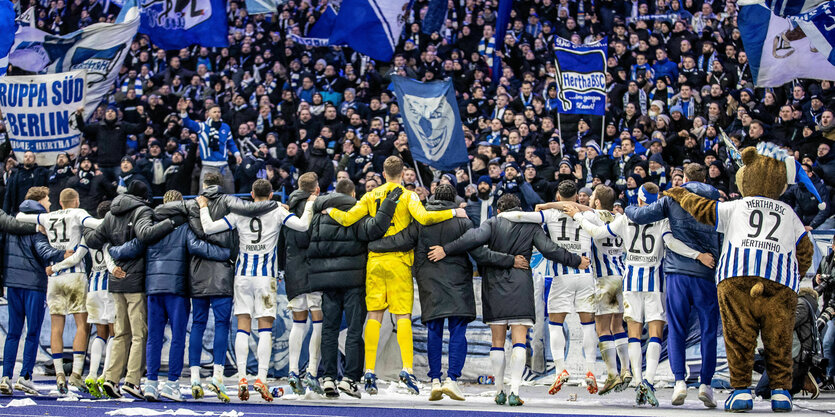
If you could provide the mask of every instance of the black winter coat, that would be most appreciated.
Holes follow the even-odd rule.
[[[98,228],[85,232],[85,236],[88,247],[92,249],[101,249],[107,242],[112,246],[120,246],[135,238],[144,244],[153,244],[169,233],[174,229],[174,221],[165,221],[154,224],[154,213],[144,200],[129,194],[121,194],[113,200],[110,211],[106,215]],[[145,275],[146,271],[144,253],[139,256],[122,261],[115,261],[116,265],[126,272],[126,277],[122,279],[112,279],[109,283],[109,291],[115,293],[145,293]]]
[[[310,239],[308,232],[301,232],[282,226],[280,233],[277,251],[285,256],[284,267],[284,275],[285,287],[288,301],[299,295],[311,292],[308,277],[306,254]],[[295,190],[288,198],[289,211],[299,217],[303,215],[305,205],[310,194],[302,190]]]
[[[24,202],[26,194],[31,187],[38,186],[48,186],[49,172],[47,168],[40,167],[36,164],[28,168],[22,164],[12,173],[7,182],[3,208],[6,213],[13,216],[18,213],[20,204]]]
[[[131,134],[138,134],[145,130],[146,125],[143,123],[132,123],[115,121],[111,122],[105,121],[92,125],[86,125],[82,116],[77,115],[77,121],[78,127],[83,133],[88,140],[94,138],[93,143],[94,141],[98,148],[96,163],[102,168],[109,168],[118,166],[123,158],[127,153],[127,136]]]
[[[219,261],[225,261],[229,259],[230,253],[229,249],[210,244],[197,238],[188,225],[184,224],[176,228],[158,242],[146,247],[136,238],[121,246],[109,247],[110,254],[115,261],[124,260],[144,256],[146,260],[146,291],[147,295],[162,294],[172,294],[182,296],[190,296],[188,279],[189,255]],[[165,221],[176,216],[187,216],[187,210],[183,201],[177,201],[158,206],[154,211],[154,216],[157,221]]]
[[[356,199],[350,196],[338,193],[334,193],[324,196],[318,197],[314,205],[314,215],[309,229],[310,239],[307,255],[308,276],[311,291],[343,290],[365,286],[367,255],[366,242],[381,238],[389,228],[397,204],[388,198],[384,199],[375,217],[368,216],[348,227],[344,227],[334,221],[330,216],[321,214],[323,209],[334,208],[347,211],[356,204]]]
[[[454,218],[429,226],[423,226],[415,221],[398,234],[384,238],[369,244],[369,250],[374,252],[407,251],[414,249],[413,275],[417,281],[421,308],[421,319],[423,323],[437,319],[451,317],[463,317],[471,321],[476,319],[476,312],[473,285],[473,268],[467,253],[448,256],[438,262],[432,262],[427,258],[430,247],[449,243],[462,236],[467,231],[473,228],[472,222],[465,218]],[[492,251],[483,246],[479,246],[468,251],[481,267],[513,268],[514,256]],[[454,202],[433,200],[427,203],[427,211],[438,211],[454,209],[458,206]]]
[[[485,244],[491,250],[511,255],[522,255],[529,260],[534,246],[545,257],[557,263],[576,268],[580,265],[582,258],[559,247],[549,239],[540,225],[534,224],[513,223],[505,219],[495,217],[486,221],[477,229],[472,229],[456,240],[443,246],[447,256],[462,254],[467,251]],[[530,270],[486,267],[482,279],[482,295],[483,321],[487,323],[505,320],[536,320],[532,274]]]
[[[52,248],[44,235],[37,232],[37,225],[22,223],[7,214],[0,212],[0,231],[4,232],[5,244],[5,249],[2,256],[4,277],[2,286],[47,292],[47,277],[45,271],[46,266],[59,262],[63,260],[64,251]],[[21,205],[21,211],[28,213],[42,213],[47,211],[37,202],[26,200]]]
[[[60,195],[61,191],[69,186],[69,183],[74,176],[71,168],[69,165],[59,169],[56,164],[50,172],[48,179],[49,194],[50,200],[50,211],[56,211],[61,209],[60,202]]]
[[[78,173],[67,181],[66,186],[77,191],[79,195],[79,207],[87,211],[92,214],[96,213],[98,205],[105,199],[116,197],[116,188],[107,182],[102,174],[96,175],[92,172],[85,172],[79,169]]]
[[[325,150],[312,148],[309,152],[307,162],[307,167],[306,172],[315,172],[318,177],[318,182],[320,189],[324,192],[330,187],[333,182],[335,177],[334,166],[332,160],[328,155]]]
[[[212,296],[229,297],[233,296],[234,273],[235,273],[234,263],[238,255],[239,244],[237,231],[230,230],[207,236],[203,231],[200,219],[200,209],[195,199],[185,203],[188,210],[190,228],[198,238],[221,247],[231,249],[229,261],[214,261],[195,256],[191,258],[190,272],[191,282],[191,293],[193,297],[208,297]],[[277,207],[277,203],[273,201],[246,203],[236,197],[222,194],[218,185],[205,188],[202,195],[209,199],[208,208],[213,220],[217,220],[230,213],[234,213],[249,216],[256,216],[271,211]]]

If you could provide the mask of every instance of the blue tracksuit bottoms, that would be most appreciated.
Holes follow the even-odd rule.
[[[170,342],[168,380],[177,381],[182,373],[185,349],[185,339],[189,315],[190,305],[188,297],[171,294],[156,294],[147,296],[148,337],[146,351],[147,380],[157,381],[161,360],[161,355],[164,339],[164,332],[166,324],[170,324],[172,337]]]
[[[427,347],[428,352],[427,354],[430,369],[428,375],[431,379],[440,379],[442,374],[441,369],[442,363],[444,322],[447,321],[450,335],[448,348],[449,354],[449,363],[447,375],[450,379],[455,380],[461,376],[462,370],[466,359],[467,351],[466,329],[470,319],[461,317],[448,317],[427,321],[425,324],[428,330]]]
[[[214,316],[213,363],[217,365],[225,365],[226,353],[227,353],[233,298],[229,297],[196,297],[191,299],[192,305],[192,324],[189,342],[189,366],[199,366],[203,347],[203,337],[208,321],[209,308],[211,308]]]
[[[7,329],[7,336],[5,342],[3,360],[3,376],[12,379],[20,339],[25,321],[27,325],[27,333],[24,347],[22,367],[20,372],[20,376],[31,378],[36,359],[41,327],[44,321],[45,313],[46,292],[36,290],[7,287],[6,295],[8,302],[9,323]]]
[[[717,344],[717,335],[720,318],[716,286],[713,277],[705,278],[681,274],[666,274],[666,287],[668,330],[668,339],[667,343],[670,365],[676,380],[684,380],[686,375],[686,359],[685,355],[686,343],[689,331],[689,318],[694,308],[698,316],[701,336],[701,344],[700,348],[702,360],[700,375],[700,383],[710,385],[714,375],[716,366]]]

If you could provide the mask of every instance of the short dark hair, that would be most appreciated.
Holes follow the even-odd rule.
[[[97,207],[96,212],[98,218],[104,218],[106,214],[110,211],[111,203],[113,203],[109,200],[105,200],[100,203]]]
[[[435,190],[434,199],[440,201],[451,201],[451,202],[455,201],[456,194],[456,190],[449,184],[439,184]]]
[[[574,197],[577,193],[577,186],[575,181],[571,180],[564,180],[559,183],[558,188],[558,192],[561,197],[565,198],[569,198]]]
[[[697,163],[691,163],[686,165],[684,169],[684,175],[688,181],[700,182],[704,182],[706,179],[707,172],[706,168],[702,165]]]
[[[503,194],[499,199],[497,203],[497,211],[504,212],[515,208],[519,208],[521,205],[520,199],[514,194]]]
[[[204,187],[213,186],[217,185],[218,186],[222,184],[222,178],[220,174],[215,172],[209,172],[204,175],[203,179],[203,183]]]
[[[341,179],[337,184],[335,188],[335,192],[340,194],[349,195],[350,197],[355,190],[355,185],[351,180],[347,179]]]
[[[597,201],[599,202],[602,209],[610,211],[614,209],[614,203],[616,195],[614,190],[610,187],[601,184],[595,187],[594,194]]]
[[[253,183],[252,188],[253,195],[258,197],[265,198],[269,197],[273,190],[272,186],[268,180],[264,179],[258,179]]]

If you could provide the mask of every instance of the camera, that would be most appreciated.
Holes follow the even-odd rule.
[[[835,281],[832,275],[828,274],[821,274],[820,277],[821,282],[813,288],[818,294],[822,294],[828,290],[832,290],[832,286]]]
[[[816,326],[819,333],[823,333],[824,328],[826,327],[827,322],[831,320],[835,315],[835,300],[828,303],[822,310],[816,322]]]

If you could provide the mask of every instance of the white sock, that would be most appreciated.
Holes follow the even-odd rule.
[[[73,351],[73,357],[72,374],[81,375],[83,371],[86,356],[86,352],[82,351]]]
[[[607,369],[607,375],[612,376],[617,375],[616,349],[614,343],[613,336],[609,335],[603,335],[599,337],[599,347],[601,354]]]
[[[322,328],[322,320],[312,322],[312,332],[309,344],[309,362],[307,370],[307,373],[315,377],[318,375],[318,370],[321,357],[320,349]]]
[[[489,354],[497,393],[498,393],[504,390],[504,384],[505,362],[506,361],[505,352],[503,347],[492,347]]]
[[[238,379],[244,379],[247,375],[247,371],[246,367],[248,359],[249,349],[249,339],[250,333],[239,329],[236,334],[235,345],[236,362],[238,374]]]
[[[565,344],[566,346],[565,336],[563,332],[563,324],[551,321],[549,321],[550,343],[551,352],[555,368],[556,375],[558,375],[565,369],[565,365],[564,361],[565,357]]]
[[[267,328],[263,329],[259,329],[259,336],[257,346],[257,351],[258,369],[257,378],[263,382],[266,381],[268,369],[269,369],[270,359],[272,348],[272,338],[271,336],[272,328]]]
[[[299,360],[306,328],[306,321],[295,321],[294,319],[289,336],[289,344],[288,348],[289,352],[289,372],[294,373],[298,375],[299,371]]]
[[[53,365],[57,374],[64,374],[63,362],[63,358],[61,353],[57,354],[53,354],[52,356],[53,360]]]
[[[587,323],[581,323],[583,335],[583,351],[586,364],[587,372],[594,372],[594,366],[596,362],[597,335],[596,334],[595,322],[593,321]]]
[[[191,366],[190,369],[190,379],[192,384],[200,384],[201,380],[200,375],[200,366]]]
[[[641,343],[640,339],[634,338],[629,338],[628,348],[632,371],[633,376],[633,380],[642,381],[642,354]]]
[[[213,372],[212,376],[213,378],[218,380],[219,381],[223,381],[224,373],[224,365],[214,364],[213,365]]]
[[[110,336],[108,339],[106,344],[104,365],[100,374],[100,378],[104,378],[105,373],[110,364],[112,356],[112,350],[114,342],[114,337]]]
[[[650,384],[654,384],[654,380],[660,357],[661,345],[661,338],[652,337],[648,344],[646,354],[646,364],[647,362],[645,378]]]
[[[511,379],[511,387],[510,392],[518,395],[525,366],[526,356],[526,348],[524,344],[514,344],[511,355],[510,367]]]
[[[90,366],[88,372],[87,378],[96,379],[96,375],[98,375],[98,369],[101,364],[101,360],[105,350],[107,344],[105,340],[98,335],[93,341],[90,350]]]
[[[622,372],[630,369],[630,364],[628,350],[628,339],[626,333],[619,333],[614,336],[614,346],[616,350],[618,359],[620,361],[621,367]]]

